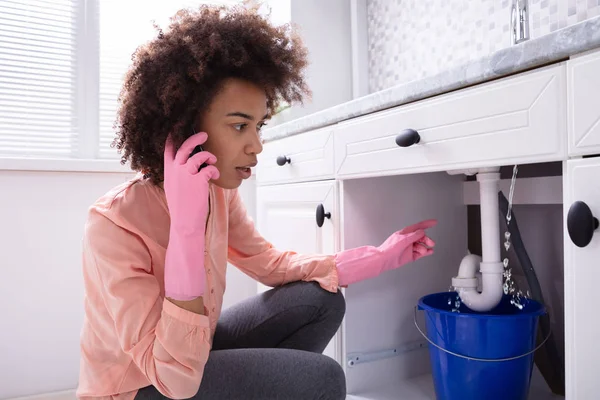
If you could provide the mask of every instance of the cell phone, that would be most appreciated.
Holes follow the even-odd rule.
[[[203,151],[203,147],[201,145],[197,145],[192,151],[189,157],[191,158],[193,156],[198,153]],[[207,163],[203,163],[199,168],[199,171],[203,168],[207,166],[208,165]]]

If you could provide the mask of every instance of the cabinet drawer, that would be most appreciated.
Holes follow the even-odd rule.
[[[570,155],[587,155],[600,153],[600,50],[596,52],[572,59],[568,63],[568,128],[569,134],[568,147]]]
[[[556,65],[440,96],[340,124],[335,128],[334,137],[336,156],[336,174],[340,177],[356,177],[481,167],[505,164],[562,160],[566,158],[566,65],[562,63]],[[406,129],[416,130],[421,141],[408,147],[400,147],[396,142],[397,135]]]
[[[273,183],[285,183],[321,179],[333,178],[334,172],[333,134],[331,127],[317,130],[292,136],[266,143],[262,152],[259,156],[256,179],[258,184]],[[286,157],[290,161],[280,166],[277,162],[278,157]]]

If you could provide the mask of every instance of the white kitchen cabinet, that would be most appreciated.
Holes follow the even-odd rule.
[[[336,125],[334,136],[336,176],[341,179],[456,169],[486,167],[512,163],[554,161],[563,160],[566,156],[566,66],[564,62],[553,66],[442,95],[375,114],[357,118]]]
[[[568,120],[569,138],[568,147],[570,155],[600,154],[600,50],[595,52],[577,57],[568,61],[568,98],[569,102],[568,113]]]
[[[597,178],[600,174],[600,158],[579,159],[566,161],[564,185],[564,207],[565,287],[565,327],[566,385],[567,399],[581,400],[596,399],[600,392],[600,383],[597,375],[600,368],[600,347],[597,342],[600,335],[600,323],[597,317],[598,311],[597,304],[598,282],[600,282],[600,268],[598,260],[600,255],[600,232],[594,229],[594,218],[600,217],[600,183]],[[574,244],[569,232],[569,222],[572,222],[573,234],[579,236],[580,247]]]
[[[545,283],[545,296],[560,356],[564,344],[567,400],[593,400],[600,392],[596,371],[600,368],[600,347],[595,343],[600,334],[593,297],[600,279],[597,260],[600,253],[600,229],[594,230],[594,217],[600,217],[600,107],[600,51],[575,57],[570,60],[457,91],[367,115],[270,143],[270,159],[276,154],[316,154],[317,148],[332,150],[322,153],[323,173],[299,165],[293,177],[285,168],[271,167],[270,177],[260,180],[258,208],[260,230],[280,248],[327,252],[380,243],[396,230],[423,219],[438,218],[439,224],[430,231],[437,243],[435,255],[344,289],[347,306],[346,318],[336,339],[336,357],[346,370],[349,400],[380,400],[404,398],[415,400],[434,399],[427,346],[413,325],[413,308],[422,295],[447,290],[472,239],[480,234],[467,205],[478,205],[476,182],[464,183],[465,175],[449,175],[446,171],[470,171],[485,167],[508,167],[527,164],[539,172],[548,161],[553,167],[532,178],[519,176],[514,199],[519,208],[520,229],[540,282]],[[534,369],[530,399],[538,400],[564,398],[551,395],[538,369]],[[326,199],[334,201],[325,207],[333,216],[323,224],[331,229],[326,239],[324,229],[316,229],[315,208]],[[586,234],[569,228],[574,204],[579,204],[580,231],[587,226],[590,241],[583,248],[575,244],[578,234],[583,242]],[[405,128],[414,130],[405,137],[397,137]],[[507,180],[500,185],[508,198]],[[561,312],[564,305],[564,338]],[[417,132],[419,142],[410,144]]]
[[[332,180],[328,181],[268,186],[261,186],[257,188],[257,213],[258,217],[257,226],[262,235],[278,249],[295,251],[299,253],[310,254],[333,254],[337,248],[338,207],[337,194],[338,183]],[[341,362],[339,333],[326,348],[324,353]],[[317,225],[317,210],[321,205],[324,215],[322,226]],[[271,288],[258,283],[258,291],[262,292]]]

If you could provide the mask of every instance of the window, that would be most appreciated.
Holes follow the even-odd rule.
[[[78,125],[76,97],[77,77],[76,39],[77,35],[77,0],[72,0],[1,0],[0,5],[0,155],[47,157],[70,157],[77,153],[78,147],[77,133]]]
[[[243,2],[240,0],[27,0],[0,0],[0,157],[94,159],[115,159],[119,157],[116,149],[110,146],[115,136],[113,125],[116,119],[117,101],[124,75],[131,63],[131,56],[137,47],[155,36],[154,21],[161,27],[167,27],[170,18],[178,9],[198,6],[205,3],[230,5]],[[271,19],[278,24],[290,21],[290,0],[272,0],[265,2],[271,9]]]

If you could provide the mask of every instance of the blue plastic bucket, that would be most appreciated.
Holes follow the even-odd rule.
[[[418,310],[424,310],[432,373],[437,400],[527,400],[532,372],[537,329],[539,316],[545,313],[545,307],[537,301],[525,299],[521,310],[510,303],[511,296],[505,296],[497,307],[485,313],[474,312],[461,303],[458,313],[451,311],[458,296],[456,292],[433,293],[421,298],[418,303]]]

